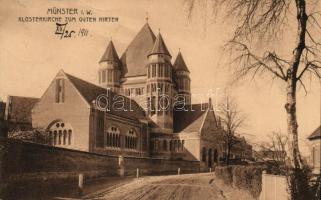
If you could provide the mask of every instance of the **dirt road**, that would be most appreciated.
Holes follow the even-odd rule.
[[[87,196],[86,199],[94,199],[123,200],[193,200],[199,200],[212,199],[218,200],[235,199],[240,200],[244,199],[249,200],[253,199],[248,193],[230,187],[225,185],[219,180],[215,176],[213,173],[204,173],[202,174],[193,174],[185,175],[144,177],[142,178],[136,179],[129,183],[113,189],[99,192],[98,193]]]

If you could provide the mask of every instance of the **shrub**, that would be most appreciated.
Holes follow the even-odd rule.
[[[34,130],[25,131],[21,131],[9,132],[8,137],[8,138],[15,139],[32,142],[42,144],[48,144],[49,140],[49,136],[45,131],[36,129],[32,129]]]
[[[249,191],[254,198],[258,198],[260,194],[262,187],[262,172],[265,168],[261,166],[225,166],[223,167],[218,167],[215,169],[215,173],[217,177],[223,180],[225,184],[233,184],[233,186],[237,188],[242,189]]]
[[[224,167],[216,167],[215,169],[215,173],[218,178],[222,179],[225,184],[232,184],[233,182],[233,177],[232,166],[226,166]]]
[[[235,166],[233,170],[233,185],[238,188],[248,190],[251,194],[255,198],[259,197],[262,187],[262,173],[263,169],[262,167],[248,166]]]

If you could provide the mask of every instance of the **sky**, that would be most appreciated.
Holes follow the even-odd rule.
[[[223,54],[222,47],[232,35],[234,26],[232,22],[207,17],[211,14],[210,7],[197,10],[188,18],[187,6],[184,0],[141,0],[137,1],[123,0],[111,0],[103,1],[95,0],[83,1],[79,0],[49,1],[22,0],[18,1],[0,0],[1,5],[0,12],[0,96],[4,101],[7,95],[41,97],[51,81],[60,69],[91,82],[97,83],[98,63],[111,37],[120,56],[137,33],[146,22],[146,16],[148,16],[148,22],[155,33],[160,31],[174,60],[180,48],[191,74],[191,89],[193,94],[208,94],[209,91],[224,90],[232,78],[226,62],[228,58]],[[245,80],[240,84],[230,87],[230,92],[235,97],[240,108],[247,116],[248,120],[247,125],[243,132],[245,137],[255,144],[266,139],[267,135],[275,131],[286,133],[286,116],[284,108],[285,100],[285,86],[280,82],[276,81],[272,82],[269,78],[260,78],[253,81]],[[77,22],[68,24],[68,28],[77,31],[81,28],[88,29],[89,36],[85,37],[65,38],[61,39],[54,33],[56,29],[55,23],[23,23],[18,21],[18,17],[33,16],[47,16],[47,8],[62,8],[90,9],[95,17],[118,17],[118,22],[92,23]],[[298,117],[301,149],[306,153],[308,148],[306,137],[314,131],[320,124],[320,85],[316,79],[306,84],[309,92],[306,96],[303,90],[299,88],[298,101]],[[281,51],[289,51],[294,41],[291,32],[271,46]],[[193,98],[193,102],[199,102],[201,98]],[[203,96],[202,101],[208,100]]]

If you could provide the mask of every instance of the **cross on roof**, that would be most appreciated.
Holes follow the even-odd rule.
[[[146,23],[148,23],[148,18],[149,20],[148,13],[147,11],[146,13],[146,17],[145,20],[146,18]]]

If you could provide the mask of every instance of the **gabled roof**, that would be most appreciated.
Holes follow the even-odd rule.
[[[94,100],[101,94],[106,94],[106,89],[81,79],[70,74],[66,73],[65,74],[67,77],[72,83],[76,88],[78,91],[84,98],[87,102],[89,104],[91,104],[93,100]]]
[[[308,138],[310,140],[316,139],[320,138],[321,140],[321,126],[315,130]]]
[[[7,119],[10,121],[18,123],[30,123],[31,125],[32,117],[31,119],[32,110],[35,105],[39,100],[39,98],[28,97],[16,96],[8,96],[7,107]]]
[[[99,60],[99,64],[100,62],[109,61],[119,62],[119,58],[113,43],[114,42],[110,41],[100,61]]]
[[[207,111],[209,107],[210,106],[206,103],[207,104],[198,104],[186,105],[186,111],[182,110],[183,111],[174,111],[173,115],[174,121],[174,125],[173,130],[174,128],[174,133],[183,132],[198,132],[202,126],[203,124],[204,119],[206,116]]]
[[[150,52],[154,45],[155,39],[156,38],[148,23],[146,23],[135,37],[131,43],[129,45],[123,54],[120,59],[122,64],[122,77],[142,76],[146,75],[146,66],[148,63],[147,56]]]
[[[158,33],[156,40],[152,49],[149,54],[149,55],[158,54],[164,54],[170,56],[171,56],[168,50],[162,37],[160,33]]]
[[[128,118],[134,120],[145,119],[145,112],[143,108],[141,107],[133,100],[121,95],[119,95],[111,91],[81,79],[69,74],[65,73],[65,74],[85,100],[86,100],[89,105],[92,105],[92,102],[96,100],[99,95],[107,94],[108,100],[111,100],[108,105],[112,105],[117,99],[117,101],[123,100],[124,102],[124,108],[121,110],[116,110],[111,106],[109,111],[108,109],[107,113],[108,113],[125,118]],[[118,98],[116,99],[116,94]]]
[[[184,60],[182,55],[180,51],[177,56],[173,66],[176,71],[185,71],[189,72],[189,71]]]

